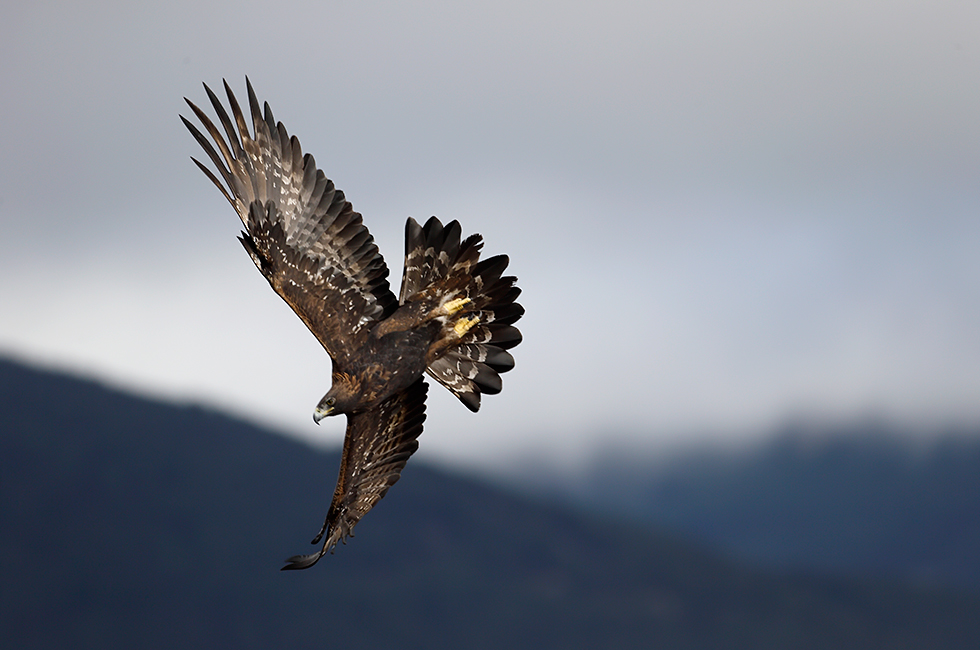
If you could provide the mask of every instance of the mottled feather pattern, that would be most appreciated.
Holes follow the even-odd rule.
[[[513,357],[504,350],[519,344],[520,332],[512,326],[524,313],[523,307],[515,301],[521,293],[513,276],[501,277],[509,262],[507,256],[501,255],[479,260],[483,239],[475,234],[460,242],[461,228],[455,220],[444,226],[433,216],[422,226],[410,218],[406,227],[406,253],[403,280],[399,299],[401,303],[424,302],[443,307],[451,301],[466,300],[457,312],[439,317],[443,324],[440,336],[432,346],[427,373],[451,391],[472,411],[480,409],[480,395],[500,392],[502,386],[499,374],[514,367]]]
[[[329,532],[320,550],[316,553],[291,557],[283,569],[300,569],[309,567],[353,534],[354,525],[386,494],[387,490],[399,480],[401,471],[418,446],[417,438],[421,434],[425,415],[425,399],[428,385],[420,378],[410,388],[393,396],[376,409],[348,416],[348,426],[337,487],[323,527],[312,543],[316,544]]]
[[[354,525],[387,493],[416,449],[425,417],[426,373],[447,387],[472,411],[479,410],[481,395],[498,393],[502,388],[501,374],[515,367],[509,350],[521,342],[521,333],[514,325],[524,313],[515,277],[502,275],[510,262],[504,255],[480,259],[483,240],[479,234],[464,238],[458,221],[442,224],[435,216],[422,225],[410,218],[407,223],[404,273],[398,299],[389,288],[387,267],[361,217],[283,125],[276,121],[268,104],[261,105],[246,78],[248,104],[244,112],[227,83],[223,83],[228,107],[205,85],[217,122],[188,100],[204,131],[180,117],[209,158],[213,168],[193,160],[235,209],[245,226],[239,241],[264,277],[314,334],[333,360],[332,385],[313,413],[317,422],[329,415],[345,414],[348,420],[338,481],[324,525],[312,543],[324,542],[317,553],[291,557],[284,569],[306,569],[353,534]]]
[[[348,316],[371,310],[363,303],[363,295],[354,279],[340,270],[323,266],[320,260],[296,253],[296,249],[284,243],[285,239],[281,223],[272,215],[276,209],[270,202],[263,210],[257,203],[253,204],[249,221],[249,231],[240,238],[259,269],[272,285],[294,308],[305,322],[307,313],[316,313],[320,319],[306,323],[310,327],[335,329],[338,324],[351,327],[351,332],[356,334],[365,323],[365,319],[351,322]],[[331,301],[322,300],[324,295],[333,296]]]
[[[367,334],[363,326],[383,319],[398,306],[387,281],[388,269],[362,219],[340,191],[316,166],[312,156],[303,154],[298,138],[289,136],[281,122],[277,124],[267,103],[262,112],[251,85],[247,82],[250,125],[228,84],[223,84],[231,112],[231,118],[213,91],[204,85],[225,136],[199,107],[186,100],[211,140],[186,119],[182,119],[218,171],[217,176],[198,160],[194,160],[236,209],[247,229],[243,239],[252,238],[254,247],[245,246],[253,258],[275,248],[284,253],[281,261],[265,260],[266,278],[306,323],[333,358],[345,357],[362,343]],[[287,293],[299,279],[289,276],[298,268],[313,269],[320,294],[302,298]],[[267,219],[279,225],[260,234],[255,225]],[[282,238],[275,244],[263,240],[273,236]]]

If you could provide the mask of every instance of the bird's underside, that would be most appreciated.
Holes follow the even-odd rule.
[[[332,359],[334,384],[315,409],[315,419],[343,412],[348,417],[338,482],[322,529],[312,543],[323,543],[317,553],[291,557],[284,569],[307,568],[351,534],[355,525],[387,492],[416,448],[425,416],[426,374],[445,386],[472,411],[479,410],[481,394],[493,394],[502,390],[500,375],[515,365],[509,350],[522,340],[515,323],[525,311],[516,301],[520,291],[513,276],[503,276],[509,260],[503,255],[480,260],[482,238],[476,234],[463,239],[456,220],[444,225],[433,216],[422,226],[409,217],[406,227],[405,263],[400,293],[397,299],[389,287],[387,266],[359,214],[283,126],[275,121],[267,102],[262,111],[247,78],[248,118],[225,82],[230,115],[209,87],[204,86],[221,128],[193,103],[185,99],[203,126],[203,132],[185,118],[181,119],[204,150],[217,172],[194,160],[237,211],[245,227],[239,239],[260,272],[313,333]]]

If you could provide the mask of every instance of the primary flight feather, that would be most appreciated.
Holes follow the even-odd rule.
[[[386,264],[361,218],[345,197],[301,149],[299,141],[274,119],[268,103],[261,109],[247,78],[248,118],[225,81],[230,116],[215,93],[204,85],[221,129],[193,102],[185,99],[205,131],[180,116],[217,171],[193,159],[236,210],[245,227],[239,239],[260,272],[313,333],[332,359],[332,386],[314,410],[314,420],[342,413],[348,417],[338,481],[323,527],[312,542],[323,544],[315,554],[291,556],[283,569],[306,569],[350,535],[355,525],[387,492],[416,448],[425,418],[426,373],[451,391],[473,412],[480,408],[480,396],[501,391],[501,374],[515,365],[509,350],[521,342],[521,334],[513,324],[524,314],[515,277],[503,276],[509,259],[502,255],[480,260],[482,238],[476,234],[463,239],[456,220],[444,225],[433,216],[422,226],[410,217],[407,222],[404,271],[398,299],[390,289]]]

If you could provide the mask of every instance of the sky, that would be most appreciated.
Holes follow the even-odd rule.
[[[190,116],[182,97],[206,104],[202,81],[218,88],[224,77],[242,98],[245,78],[361,212],[399,284],[405,218],[459,219],[465,233],[481,232],[487,255],[506,253],[524,291],[523,341],[502,391],[474,416],[438,385],[432,388],[421,454],[452,463],[491,468],[530,453],[569,463],[611,443],[643,450],[704,440],[747,441],[793,418],[844,420],[873,416],[924,428],[980,422],[980,4],[972,0],[810,2],[671,0],[661,2],[170,2],[7,3],[0,11],[0,74],[5,128],[0,156],[0,353],[165,398],[214,406],[319,444],[340,444],[344,423],[338,418],[314,426],[311,410],[329,387],[330,360],[302,324],[267,286],[235,239],[241,225],[232,209],[188,159],[201,153],[176,116]]]

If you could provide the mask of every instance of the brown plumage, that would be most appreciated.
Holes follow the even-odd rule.
[[[501,277],[509,262],[505,255],[479,260],[482,238],[476,234],[461,240],[461,229],[456,220],[444,225],[433,216],[423,225],[407,219],[405,265],[399,298],[390,291],[387,267],[361,217],[308,154],[303,154],[298,140],[275,121],[267,102],[262,111],[250,83],[246,79],[251,127],[228,84],[224,84],[231,116],[211,89],[204,85],[222,130],[197,106],[185,99],[210,139],[184,117],[180,117],[217,169],[217,175],[198,160],[194,160],[236,210],[246,227],[239,239],[261,273],[313,333],[332,359],[332,386],[314,410],[314,420],[344,412],[348,419],[338,481],[323,527],[312,543],[324,542],[317,553],[290,557],[284,569],[305,569],[352,534],[354,526],[387,492],[416,448],[425,417],[426,373],[450,390],[473,412],[480,408],[480,396],[501,391],[500,375],[515,365],[509,350],[522,340],[515,323],[525,311],[516,301],[520,291],[513,276]]]

